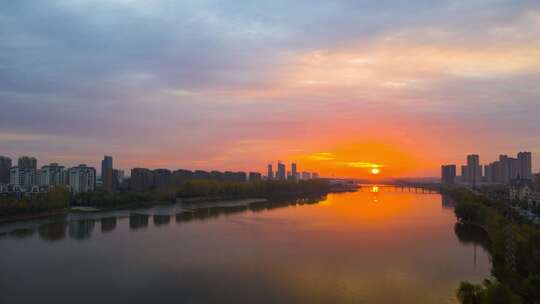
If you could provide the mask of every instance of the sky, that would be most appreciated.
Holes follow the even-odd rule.
[[[498,0],[417,0],[389,1],[345,0],[341,1],[303,0],[240,1],[224,0],[19,0],[2,2],[0,12],[0,154],[14,159],[23,154],[37,157],[40,166],[53,161],[68,166],[84,163],[97,167],[103,155],[113,155],[115,167],[126,169],[134,167],[264,171],[268,162],[297,162],[299,170],[318,171],[324,176],[365,177],[374,166],[380,168],[382,176],[438,176],[442,163],[464,163],[466,153],[479,153],[483,164],[494,160],[500,155],[532,150],[534,171],[540,170],[540,1]]]

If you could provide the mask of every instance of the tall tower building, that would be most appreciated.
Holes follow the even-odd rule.
[[[467,156],[467,164],[468,182],[474,187],[480,183],[482,175],[482,167],[480,166],[479,155],[473,154]]]
[[[12,161],[9,157],[1,156],[0,157],[0,184],[9,184],[10,182],[10,170],[12,166]]]
[[[287,177],[286,172],[286,166],[280,162],[278,162],[277,168],[276,179],[278,180],[282,180],[282,181],[286,180]]]
[[[443,165],[441,168],[441,182],[444,184],[451,185],[455,184],[456,174],[456,165]]]
[[[291,174],[292,180],[296,181],[298,180],[298,176],[297,167],[296,163],[292,163],[291,166]]]
[[[518,154],[518,158],[519,168],[518,170],[521,178],[523,179],[527,179],[531,180],[533,179],[532,170],[532,153],[530,152],[519,152]]]
[[[267,179],[269,180],[273,180],[274,178],[274,176],[272,164],[268,164]]]
[[[25,156],[23,156],[18,159],[18,167],[21,169],[28,169],[37,170],[37,159],[33,157]]]
[[[87,192],[92,192],[95,190],[96,176],[96,171],[93,167],[89,167],[83,164],[82,164],[77,167],[73,167],[68,170],[68,181],[71,188],[72,192],[76,193]]]
[[[101,174],[103,185],[103,189],[106,191],[111,192],[113,189],[113,158],[110,156],[104,156],[104,158],[101,163]]]

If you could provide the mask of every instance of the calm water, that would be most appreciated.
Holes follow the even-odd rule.
[[[416,194],[381,188],[378,193],[367,190],[355,193],[333,194],[319,201],[268,203],[228,203],[189,211],[182,205],[87,215],[72,215],[68,217],[0,226],[0,303],[257,303],[456,303],[454,294],[460,280],[480,281],[489,276],[490,262],[487,252],[475,243],[476,233],[455,226],[455,218],[450,205],[437,194]]]

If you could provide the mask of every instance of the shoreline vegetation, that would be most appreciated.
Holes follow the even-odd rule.
[[[57,187],[47,193],[21,199],[6,197],[0,198],[0,223],[38,218],[68,213],[72,207],[71,212],[84,212],[90,210],[95,212],[144,207],[149,207],[162,204],[173,204],[179,202],[194,204],[221,200],[256,199],[277,199],[319,195],[323,195],[333,192],[341,192],[354,190],[351,188],[338,185],[334,185],[323,179],[317,179],[296,182],[290,181],[272,181],[238,182],[207,180],[188,180],[179,188],[155,189],[151,191],[139,192],[129,191],[112,193],[101,191],[73,194],[63,187]]]
[[[492,273],[493,279],[485,279],[480,285],[465,281],[461,282],[456,294],[462,304],[489,304],[493,303],[502,304],[531,304],[540,303],[540,227],[521,217],[511,208],[507,207],[504,201],[492,200],[480,195],[474,194],[470,189],[454,187],[452,188],[443,188],[441,193],[449,196],[456,202],[455,212],[458,222],[455,229],[481,229],[489,239],[480,244],[490,253],[492,262]]]

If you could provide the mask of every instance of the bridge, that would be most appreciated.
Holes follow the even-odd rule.
[[[433,194],[440,193],[440,188],[441,188],[439,184],[407,183],[389,183],[387,184],[361,184],[358,186],[360,191],[369,190],[367,191],[373,192],[373,189],[385,189],[392,190],[392,192],[407,192],[416,193]]]

